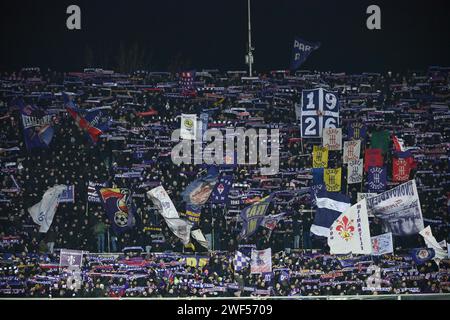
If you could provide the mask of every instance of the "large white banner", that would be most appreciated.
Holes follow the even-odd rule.
[[[267,248],[269,249],[261,250],[254,250],[254,248],[251,252],[251,274],[257,274],[268,273],[272,272],[271,248]]]
[[[344,142],[343,163],[346,164],[350,162],[351,161],[357,160],[360,158],[361,148],[361,140],[353,140],[351,141],[346,141]]]
[[[180,136],[182,139],[191,140],[196,140],[197,128],[197,115],[195,114],[182,114],[181,117],[181,129]]]
[[[29,212],[34,222],[40,226],[39,232],[46,233],[49,229],[52,223],[58,204],[58,200],[60,196],[67,187],[64,185],[58,185],[48,189],[44,194],[41,201],[36,204],[28,209],[28,213]]]
[[[361,183],[363,179],[363,159],[357,159],[359,160],[351,161],[348,163],[347,174],[347,182],[348,184],[352,184]]]
[[[342,150],[342,128],[324,128],[323,131],[323,147],[328,147],[329,150],[334,151],[338,151]]]
[[[393,240],[392,233],[385,233],[371,238],[372,246],[372,255],[376,256],[386,254],[392,253],[394,252],[393,245]]]
[[[167,224],[173,233],[182,240],[183,244],[186,245],[190,242],[190,233],[192,226],[190,223],[185,220],[179,218],[179,215],[171,199],[165,190],[163,186],[159,186],[147,192],[147,195],[152,201],[157,208],[160,213],[164,218]]]
[[[370,213],[382,220],[383,226],[385,232],[392,232],[393,235],[398,236],[412,235],[420,232],[424,227],[420,203],[415,180],[411,180],[390,190],[389,190],[378,195],[367,199],[367,206]]]
[[[371,254],[372,250],[372,246],[370,234],[366,200],[364,199],[343,212],[339,217],[332,225],[330,229],[330,235],[328,238],[328,244],[330,247],[330,254]]]

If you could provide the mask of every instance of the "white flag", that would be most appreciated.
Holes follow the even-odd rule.
[[[441,246],[437,241],[433,235],[430,226],[428,226],[418,233],[423,237],[428,248],[434,249],[435,253],[435,257],[433,259],[437,262],[439,262],[439,260],[446,259],[448,256],[448,254]]]
[[[363,179],[363,159],[359,159],[353,161],[353,160],[348,163],[347,174],[347,183],[350,184],[361,183]]]
[[[173,233],[182,240],[183,244],[186,245],[190,242],[190,231],[192,227],[190,223],[185,220],[179,218],[179,215],[172,201],[169,196],[165,190],[163,186],[159,186],[147,192],[147,195],[158,209],[160,213],[164,218],[167,224]]]
[[[263,250],[256,250],[252,249],[251,254],[251,274],[255,274],[255,273],[259,274],[272,272],[272,270],[271,247],[267,249]]]
[[[328,150],[337,151],[343,150],[342,149],[342,128],[324,128],[323,131],[323,147],[328,147]]]
[[[356,254],[371,254],[372,248],[367,210],[366,200],[364,199],[343,212],[330,228],[330,235],[328,238],[328,244],[330,247],[330,254],[347,254],[351,253]]]
[[[361,140],[354,140],[350,141],[345,141],[344,144],[343,159],[343,163],[346,164],[350,162],[350,161],[357,160],[360,158],[361,146]]]
[[[197,115],[195,114],[182,114],[181,117],[181,131],[180,136],[182,139],[191,140],[196,140],[197,126]]]
[[[392,233],[385,233],[371,238],[372,246],[372,255],[376,256],[386,254],[393,253],[394,249],[393,248],[393,240]]]
[[[209,250],[209,244],[207,240],[205,238],[201,230],[199,229],[195,229],[197,230],[191,231],[191,233],[192,237],[201,245],[207,249]]]
[[[52,223],[57,207],[59,198],[63,191],[67,189],[65,185],[58,185],[48,189],[44,194],[41,201],[28,209],[28,213],[29,212],[34,222],[40,226],[39,232],[46,233],[49,229]]]

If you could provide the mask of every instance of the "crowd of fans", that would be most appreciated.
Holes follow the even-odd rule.
[[[301,139],[295,111],[303,89],[322,87],[338,92],[342,127],[354,120],[365,122],[369,131],[386,129],[404,139],[407,146],[412,147],[417,166],[410,178],[417,182],[425,225],[431,225],[435,239],[449,241],[449,123],[450,71],[447,67],[395,74],[366,73],[357,75],[310,72],[300,72],[295,75],[279,71],[248,78],[237,72],[220,72],[216,70],[197,72],[190,87],[186,87],[177,74],[138,72],[128,75],[98,70],[64,74],[30,69],[0,75],[0,159],[1,163],[0,242],[0,296],[53,297],[89,297],[122,296],[158,297],[278,295],[340,295],[406,293],[448,293],[448,265],[445,260],[438,264],[432,260],[417,266],[407,254],[409,248],[425,247],[422,236],[394,237],[395,254],[378,257],[349,257],[349,264],[342,264],[343,257],[327,255],[326,239],[312,235],[310,231],[315,209],[309,191],[292,195],[291,190],[307,190],[311,186],[312,148],[318,141]],[[210,243],[210,252],[197,243],[188,248],[173,234],[145,194],[151,187],[163,185],[180,214],[186,211],[181,194],[188,184],[205,173],[204,166],[172,163],[170,152],[175,143],[170,140],[173,131],[180,128],[180,114],[209,113],[209,127],[280,128],[280,169],[278,175],[267,177],[261,176],[258,165],[238,165],[223,169],[234,178],[228,201],[222,204],[206,204],[202,209],[199,227]],[[133,190],[133,203],[136,210],[134,227],[125,233],[115,234],[101,204],[89,201],[88,191],[90,182]],[[20,111],[11,102],[18,97],[54,113],[54,135],[49,147],[27,150],[24,143]],[[76,103],[81,109],[110,106],[111,126],[94,145],[64,109],[62,92],[74,93]],[[260,227],[255,235],[245,240],[237,240],[243,224],[238,219],[241,210],[274,191],[285,191],[272,202],[267,214],[288,213],[272,230]],[[39,233],[27,209],[40,201],[46,190],[57,184],[74,185],[75,199],[74,203],[60,203],[48,233]],[[250,245],[258,249],[272,248],[273,271],[272,275],[254,275],[247,269],[236,273],[232,261],[236,250]],[[69,271],[58,268],[60,248],[86,251],[81,270],[82,285],[72,285]],[[366,192],[364,184],[348,185],[343,174],[344,190],[355,204],[358,192]],[[373,266],[379,266],[383,290],[370,290],[367,278],[374,274]],[[116,174],[137,169],[142,170],[139,178],[119,178]],[[371,235],[381,234],[381,225],[377,218],[370,218]],[[144,252],[132,255],[127,252],[114,255],[100,254],[106,252],[121,252],[130,247],[140,247]],[[330,162],[336,167],[342,166],[342,153],[330,153]],[[391,158],[386,156],[389,188],[398,185],[391,180]]]

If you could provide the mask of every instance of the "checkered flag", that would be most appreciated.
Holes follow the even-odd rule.
[[[250,258],[246,256],[239,251],[236,251],[235,256],[233,260],[234,268],[236,272],[238,272],[245,268],[249,267],[250,259]]]

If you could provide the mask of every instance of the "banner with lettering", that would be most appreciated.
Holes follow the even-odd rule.
[[[342,150],[342,129],[340,128],[324,128],[323,131],[323,147],[327,147],[329,151],[338,151]]]
[[[328,148],[315,145],[313,147],[313,168],[327,168],[328,166]]]
[[[342,187],[341,182],[341,168],[336,168],[338,169],[325,169],[324,172],[324,181],[326,188],[327,192],[340,192]]]
[[[361,183],[363,180],[363,162],[362,158],[357,160],[353,160],[348,163],[347,174],[347,183],[350,184]]]
[[[361,151],[361,140],[354,140],[350,141],[346,141],[344,142],[343,163],[346,164],[350,162],[350,161],[359,160]]]

